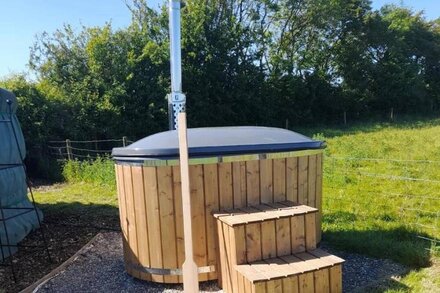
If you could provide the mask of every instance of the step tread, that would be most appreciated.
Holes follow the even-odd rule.
[[[247,279],[252,282],[264,281],[292,276],[322,269],[341,264],[345,261],[344,260],[336,256],[330,254],[320,249],[316,249],[308,252],[301,253],[254,262],[248,264],[238,265],[234,268]]]
[[[229,226],[232,226],[246,224],[271,220],[299,215],[303,215],[309,213],[314,213],[318,211],[318,209],[304,205],[297,205],[292,202],[286,201],[282,202],[262,204],[238,209],[216,212],[213,216]]]

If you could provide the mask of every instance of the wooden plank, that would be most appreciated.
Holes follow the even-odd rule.
[[[280,279],[273,279],[275,280],[271,280],[266,283],[266,288],[267,292],[276,293],[283,293],[282,280]]]
[[[132,167],[133,183],[134,207],[135,209],[136,229],[137,236],[138,258],[139,262],[141,266],[150,267],[149,243],[148,232],[148,215],[146,211],[146,207],[145,198],[143,169],[140,165],[135,167]],[[144,279],[151,280],[151,274],[142,273]]]
[[[304,217],[303,215],[299,215],[294,217],[293,216],[290,220],[291,224],[291,237],[292,253],[296,253],[305,251],[305,222]]]
[[[333,293],[338,293],[342,292],[342,265],[337,265],[333,267],[332,267],[329,269],[330,273],[330,292]]]
[[[233,182],[233,190],[234,204],[234,208],[238,208],[247,206],[246,191],[246,166],[245,162],[233,162],[232,164]]]
[[[235,269],[236,265],[244,264],[246,261],[246,256],[245,233],[245,226],[237,226],[239,227],[229,228],[229,244],[230,250],[229,248],[230,254],[226,257],[229,257],[230,273],[232,280],[232,292],[238,292],[237,290],[239,286],[239,280],[238,275]]]
[[[316,220],[315,222],[316,217],[316,213],[310,213],[305,215],[305,234],[306,246],[306,250],[311,250],[316,248]]]
[[[189,175],[191,191],[191,205],[192,225],[194,260],[198,267],[206,266],[207,262],[207,248],[205,214],[204,184],[203,171],[203,165],[189,165]],[[207,273],[199,274],[199,281],[207,280]]]
[[[267,291],[266,288],[266,282],[256,282],[258,283],[254,283],[252,293],[270,293],[270,291]]]
[[[234,205],[232,182],[232,163],[218,163],[219,196],[220,210],[227,209],[232,209]]]
[[[167,166],[157,167],[157,175],[160,216],[161,230],[161,239],[163,255],[162,256],[163,268],[177,268],[177,252],[176,243],[175,220],[173,190],[172,168]],[[178,276],[164,276],[164,283],[178,283]]]
[[[261,195],[260,202],[263,203],[268,203],[273,202],[273,171],[272,160],[270,160],[264,159],[266,160],[261,160],[259,161],[260,165],[260,197]]]
[[[181,185],[180,166],[172,166],[173,190],[174,200],[175,222],[176,245],[177,249],[177,268],[182,268],[185,259],[184,248],[184,236],[183,219],[182,198]],[[183,276],[178,276],[179,283],[183,282]]]
[[[302,293],[314,293],[314,279],[313,272],[307,272],[309,273],[300,274],[298,278],[299,280],[299,292]]]
[[[275,223],[275,221],[271,220],[269,221],[265,221],[261,223],[261,232],[262,254],[262,258],[264,259],[271,258],[275,257],[277,252],[276,247]]]
[[[307,205],[308,199],[308,185],[307,187],[308,181],[308,156],[298,157],[298,203]]]
[[[206,228],[207,247],[208,261],[208,265],[216,265],[217,261],[217,247],[218,243],[216,239],[216,226],[215,219],[212,215],[212,212],[219,210],[219,196],[218,179],[217,164],[207,164],[203,166],[204,180],[205,206]],[[217,272],[213,272],[208,275],[209,279],[217,279]]]
[[[136,222],[134,206],[133,187],[132,175],[131,170],[131,166],[123,166],[124,180],[124,187],[126,199],[126,217],[127,229],[128,243],[130,248],[129,252],[130,256],[129,257],[130,263],[134,265],[138,265],[139,263],[137,259],[138,253],[137,241],[136,228]],[[138,271],[133,271],[133,276],[138,277],[140,276]]]
[[[323,179],[322,175],[323,169],[323,154],[318,154],[317,157],[317,164],[316,185],[316,208],[319,210],[316,216],[317,240],[318,244],[321,240],[322,234],[321,229],[322,229],[321,225],[322,209],[322,197]]]
[[[126,264],[129,263],[129,259],[130,253],[129,254],[128,234],[126,216],[126,203],[124,186],[124,182],[123,165],[116,165],[117,182],[119,206],[120,222],[122,233],[123,246],[124,254],[124,261]]]
[[[298,203],[298,158],[296,157],[292,157],[290,158],[286,158],[286,199],[292,202],[297,203]]]
[[[308,189],[307,195],[308,193],[308,198],[307,205],[309,206],[316,207],[316,181],[317,163],[317,159],[316,155],[312,155],[307,158],[309,158],[308,167],[308,181],[307,185]]]
[[[291,253],[291,230],[290,219],[288,218],[284,218],[276,220],[276,238],[277,256],[286,255]]]
[[[274,202],[285,201],[286,199],[286,159],[274,159],[273,162],[273,190],[274,190],[273,194]]]
[[[292,276],[290,276],[282,280],[283,284],[283,293],[298,293],[298,276],[296,275]]]
[[[216,220],[217,231],[218,243],[218,254],[217,269],[220,273],[218,276],[218,284],[220,288],[226,289],[225,283],[227,271],[226,264],[227,266],[226,259],[226,239],[223,230],[223,224],[220,220]]]
[[[329,293],[330,291],[330,287],[329,270],[327,269],[320,269],[322,270],[315,271],[314,274],[314,282],[315,292]]]
[[[250,262],[254,261],[261,260],[262,255],[261,244],[261,228],[260,223],[253,223],[245,226],[246,236],[246,253],[247,261]]]
[[[151,267],[156,268],[162,268],[163,264],[162,258],[161,229],[160,221],[159,204],[157,185],[156,167],[144,167],[143,171],[144,175],[144,188],[145,192],[146,212],[148,215],[148,222],[147,222],[149,237],[149,245],[150,263]],[[163,282],[163,276],[159,275],[152,275],[152,281],[159,282]]]
[[[225,264],[224,268],[224,273],[226,273],[222,276],[223,282],[223,289],[227,292],[233,292],[233,275],[232,277],[233,272],[233,268],[230,263],[231,253],[231,247],[230,245],[231,241],[230,236],[229,229],[233,229],[232,228],[223,223],[222,224],[223,234],[225,246],[225,253],[222,257],[224,261],[222,262]]]
[[[250,205],[256,205],[260,204],[260,186],[259,161],[247,161],[246,164],[246,183],[247,189],[246,187],[247,197],[247,204]]]

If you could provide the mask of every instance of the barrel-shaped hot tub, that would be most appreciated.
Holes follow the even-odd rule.
[[[199,281],[217,279],[217,229],[212,213],[220,211],[273,202],[290,201],[300,204],[305,204],[319,209],[316,225],[318,242],[321,234],[322,168],[324,143],[284,129],[261,127],[219,127],[188,129],[190,185],[191,189],[191,207],[193,230],[194,256],[200,272]],[[177,131],[168,131],[149,136],[123,148],[115,148],[112,154],[116,164],[116,174],[121,226],[123,234],[124,259],[127,272],[136,278],[163,283],[182,283],[181,270],[184,259],[184,244],[178,140]]]

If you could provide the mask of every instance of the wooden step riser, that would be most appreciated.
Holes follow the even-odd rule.
[[[238,278],[234,268],[235,265],[256,261],[312,250],[316,248],[316,231],[315,227],[316,213],[312,213],[286,218],[272,220],[244,225],[230,226],[217,219],[219,247],[219,253],[220,267],[217,271],[221,272],[221,278],[219,278],[219,284],[228,292],[232,292],[232,287],[236,288]]]
[[[342,292],[342,265],[337,265],[332,267],[283,278],[275,279],[253,283],[245,278],[244,276],[237,272],[237,287],[231,286],[224,291],[230,293],[338,293]]]

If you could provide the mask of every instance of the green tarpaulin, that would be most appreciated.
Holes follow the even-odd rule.
[[[0,213],[0,243],[5,246],[8,238],[10,244],[14,245],[20,242],[29,232],[38,227],[38,220],[35,211],[31,211],[23,215],[26,210],[16,208],[32,208],[32,203],[28,200],[25,170],[21,164],[25,156],[26,152],[24,139],[19,122],[16,116],[17,100],[13,94],[3,89],[0,89],[0,206],[3,212],[3,218]],[[9,255],[9,249],[3,245],[3,251],[0,250],[0,262]],[[10,249],[13,254],[17,249]],[[41,219],[42,214],[38,210]],[[22,214],[15,217],[13,216]]]

